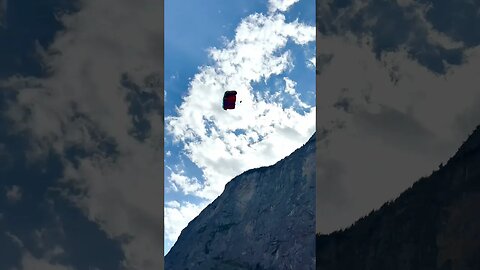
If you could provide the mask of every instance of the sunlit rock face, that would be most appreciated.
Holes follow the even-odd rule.
[[[308,142],[289,156],[271,166],[250,170],[236,177],[226,185],[224,192],[195,218],[182,232],[178,240],[165,258],[165,269],[171,270],[219,269],[223,270],[234,269],[314,269],[315,263],[315,133]]]

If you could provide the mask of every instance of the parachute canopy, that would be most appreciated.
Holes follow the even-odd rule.
[[[226,91],[223,98],[223,109],[225,110],[229,109],[233,109],[235,108],[236,96],[237,92],[235,91]]]

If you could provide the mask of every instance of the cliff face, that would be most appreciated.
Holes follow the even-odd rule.
[[[250,170],[236,177],[226,185],[224,192],[195,218],[182,232],[178,240],[165,258],[165,269],[171,270],[182,269],[217,269],[221,270],[238,269],[314,269],[315,263],[315,134],[307,143],[287,157],[271,166]]]
[[[327,270],[358,269],[394,269],[439,269],[444,270],[463,269],[480,269],[480,131],[478,127],[445,166],[442,165],[428,177],[421,179],[392,202],[388,202],[378,210],[359,220],[349,228],[327,235],[318,235],[316,242],[316,257],[317,269]]]

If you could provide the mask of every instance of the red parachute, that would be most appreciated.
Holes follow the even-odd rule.
[[[237,92],[235,91],[226,91],[223,98],[223,108],[224,110],[231,109],[235,109],[236,96]]]

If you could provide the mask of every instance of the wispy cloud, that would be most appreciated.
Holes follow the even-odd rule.
[[[274,12],[278,10],[279,11],[284,12],[288,10],[291,6],[299,1],[300,0],[269,0],[269,12]]]
[[[294,98],[295,102],[302,108],[307,109],[312,107],[302,101],[300,97],[300,94],[296,92],[295,88],[297,83],[287,77],[284,77],[285,85],[285,92],[287,93]]]
[[[179,190],[185,194],[187,195],[190,194],[194,193],[201,189],[201,185],[198,180],[194,176],[193,178],[189,178],[184,175],[184,171],[183,170],[177,173],[175,172],[171,172],[170,179],[169,177],[170,182],[174,187],[175,191]]]

